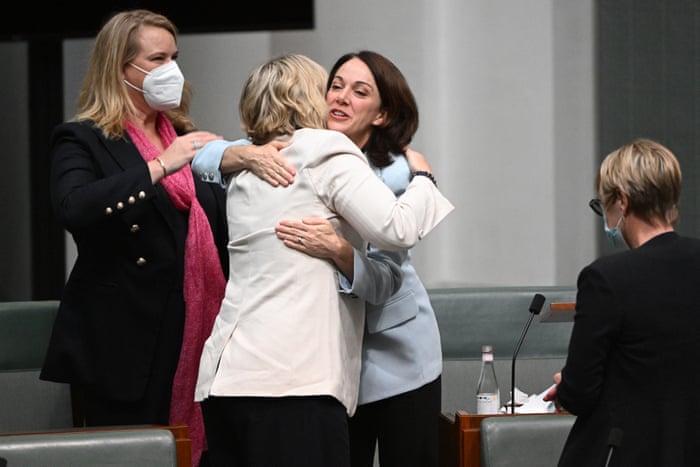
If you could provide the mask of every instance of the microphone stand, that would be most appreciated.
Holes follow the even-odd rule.
[[[529,308],[530,315],[526,324],[521,334],[512,358],[511,373],[511,414],[514,414],[515,406],[515,363],[517,355],[524,340],[524,338],[535,315],[539,314],[545,301],[545,297],[541,294],[537,293],[534,296]]]
[[[610,463],[614,449],[620,446],[622,442],[623,432],[620,428],[615,427],[610,430],[608,441],[609,450],[605,464],[605,467],[608,467]]]

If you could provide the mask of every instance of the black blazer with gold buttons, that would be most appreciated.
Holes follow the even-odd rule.
[[[147,165],[127,135],[121,139],[108,139],[90,123],[69,122],[59,125],[52,134],[50,190],[52,206],[56,217],[72,236],[77,246],[77,258],[65,287],[41,375],[41,379],[91,385],[108,397],[129,400],[141,398],[152,368],[157,365],[169,372],[175,372],[184,322],[183,277],[187,214],[177,210],[160,183],[153,185]],[[222,265],[222,272],[227,278],[228,262],[226,251],[227,229],[225,213],[225,192],[219,185],[202,182],[195,177],[196,195],[210,222]],[[164,361],[153,361],[166,348]]]

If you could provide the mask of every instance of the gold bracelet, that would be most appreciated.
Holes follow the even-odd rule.
[[[165,164],[161,158],[160,157],[156,157],[156,159],[160,165],[163,171],[163,176],[164,178],[168,176],[168,173]]]

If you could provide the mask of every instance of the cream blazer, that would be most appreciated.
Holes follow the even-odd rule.
[[[329,395],[339,399],[351,416],[356,408],[359,388],[361,349],[365,315],[364,301],[338,293],[338,276],[331,262],[306,255],[287,247],[275,235],[274,226],[282,219],[314,216],[330,219],[341,235],[361,251],[366,251],[368,241],[380,248],[395,250],[410,248],[433,229],[454,208],[427,177],[415,177],[399,199],[372,171],[361,151],[342,133],[330,130],[301,129],[292,136],[292,144],[282,152],[297,169],[296,181],[288,187],[273,187],[246,170],[237,173],[228,181],[227,196],[230,272],[225,295],[211,334],[205,344],[201,358],[195,398],[199,402],[210,396],[259,396],[263,397]]]

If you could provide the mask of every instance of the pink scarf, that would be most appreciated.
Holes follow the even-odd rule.
[[[185,248],[184,275],[185,325],[181,351],[172,389],[169,423],[173,425],[183,423],[188,424],[192,447],[192,466],[198,466],[201,455],[206,446],[203,419],[199,403],[194,402],[194,393],[202,348],[211,331],[225,292],[226,281],[222,270],[208,219],[196,196],[192,172],[188,166],[160,180],[176,208],[181,211],[189,211],[189,222]],[[160,155],[158,150],[137,127],[127,121],[125,128],[145,161],[150,161]],[[168,147],[177,136],[172,124],[163,114],[158,113],[157,129],[164,147]]]

